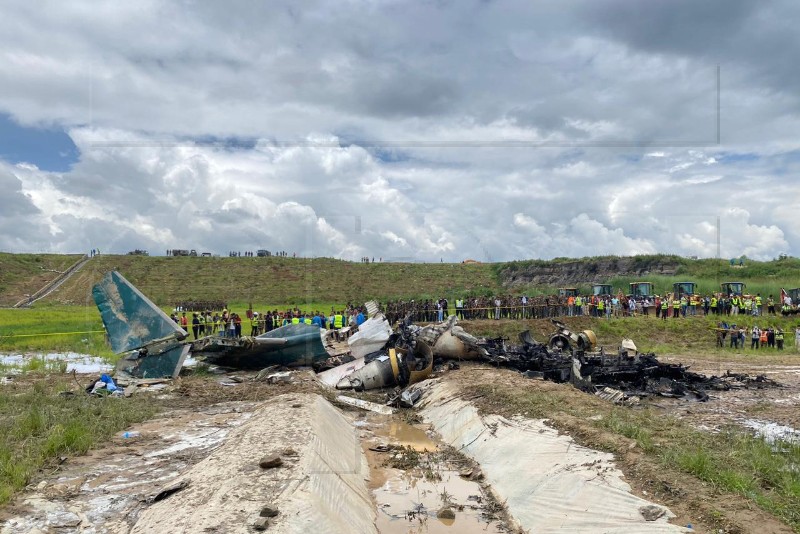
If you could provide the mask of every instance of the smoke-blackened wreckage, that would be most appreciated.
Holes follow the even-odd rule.
[[[653,353],[640,353],[631,339],[623,339],[616,351],[608,352],[598,345],[594,331],[573,332],[563,323],[553,320],[555,330],[546,341],[537,341],[526,329],[515,344],[506,338],[478,338],[465,331],[453,315],[443,322],[421,327],[406,320],[393,329],[375,303],[367,303],[369,317],[347,341],[349,351],[336,354],[330,342],[331,332],[313,325],[287,325],[255,337],[228,338],[210,335],[190,342],[186,332],[120,274],[110,271],[92,291],[114,352],[123,354],[116,372],[144,378],[177,377],[188,355],[222,367],[253,370],[274,366],[295,367],[312,366],[321,382],[336,389],[358,391],[391,388],[390,403],[412,406],[420,396],[411,386],[431,376],[433,372],[458,366],[459,361],[476,361],[517,370],[528,377],[566,383],[617,403],[636,403],[642,397],[654,395],[700,401],[709,400],[708,392],[752,387],[759,388],[778,385],[761,374],[755,377],[727,372],[721,376],[708,376],[690,371],[687,366],[660,362]]]

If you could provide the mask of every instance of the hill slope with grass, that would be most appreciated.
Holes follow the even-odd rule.
[[[749,292],[777,296],[781,288],[800,287],[800,260],[791,258],[766,262],[747,261],[743,266],[731,266],[728,261],[708,259],[693,260],[671,255],[620,257],[611,256],[575,259],[533,260],[488,264],[357,263],[327,258],[153,257],[118,255],[103,255],[91,259],[82,270],[46,299],[51,304],[92,305],[91,288],[107,271],[116,269],[159,305],[170,306],[189,300],[220,300],[232,303],[252,303],[278,305],[361,302],[371,299],[388,300],[490,295],[505,293],[535,295],[553,293],[559,287],[577,287],[585,294],[590,292],[592,283],[607,283],[627,294],[629,282],[644,280],[653,282],[658,294],[670,291],[675,281],[694,281],[702,294],[718,291],[720,281],[745,281]],[[28,293],[32,293],[81,257],[77,255],[0,254],[0,306],[10,306]]]
[[[0,252],[0,307],[12,306],[27,295],[34,293],[56,278],[61,273],[81,259],[82,255],[36,254],[13,254]]]
[[[249,303],[297,305],[308,303],[357,303],[372,299],[384,301],[391,299],[451,297],[458,294],[493,294],[501,290],[490,266],[477,264],[450,264],[356,263],[326,258],[304,259],[300,258],[152,257],[106,255],[93,258],[86,266],[49,297],[50,301],[61,304],[91,305],[91,288],[108,270],[118,270],[155,303],[165,306],[188,300],[219,300],[230,303]]]

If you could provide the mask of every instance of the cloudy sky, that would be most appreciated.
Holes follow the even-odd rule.
[[[735,0],[435,1],[343,0],[326,2],[149,0],[131,2],[32,2],[11,0],[0,5],[0,251],[124,253],[139,247],[161,256],[174,247],[221,253],[260,249],[358,260],[361,256],[408,261],[487,261],[609,254],[669,253],[715,257],[719,219],[722,256],[770,259],[782,253],[800,256],[800,71],[798,67],[800,4],[793,0],[748,2]]]

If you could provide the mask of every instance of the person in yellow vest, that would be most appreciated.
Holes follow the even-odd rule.
[[[250,319],[251,323],[251,336],[255,337],[255,336],[259,335],[259,313],[254,311]]]
[[[759,316],[762,314],[762,298],[759,292],[756,296],[755,301],[754,315]]]
[[[669,302],[667,297],[665,296],[661,301],[661,316],[663,320],[666,320],[668,315],[668,306]]]
[[[291,324],[299,324],[300,322],[300,317],[294,314],[291,320]]]
[[[578,295],[578,296],[575,297],[576,316],[580,316],[582,315],[582,311],[583,301],[582,297]]]
[[[717,305],[718,301],[716,295],[715,295],[711,297],[710,306],[711,314],[717,314]]]
[[[782,329],[778,327],[775,333],[775,341],[777,346],[777,350],[783,350],[784,342],[784,333]]]
[[[597,301],[596,307],[597,311],[597,316],[602,318],[605,313],[605,303],[604,299],[600,298]]]
[[[677,298],[673,298],[672,303],[672,309],[673,316],[674,318],[678,318],[680,317],[681,305],[681,301]]]

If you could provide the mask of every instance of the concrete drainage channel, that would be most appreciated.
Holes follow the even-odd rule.
[[[379,534],[440,533],[486,533],[511,531],[503,509],[494,499],[480,470],[474,462],[440,441],[429,425],[405,422],[398,416],[364,414],[352,421],[359,430],[363,448],[370,470],[368,483],[376,505],[376,527]]]
[[[140,432],[141,438],[114,443],[87,456],[70,460],[60,473],[23,495],[15,516],[6,515],[1,533],[31,532],[277,532],[406,533],[551,532],[681,532],[686,530],[668,522],[670,510],[633,496],[608,454],[580,447],[540,421],[481,416],[473,405],[459,397],[456,385],[432,379],[421,384],[426,392],[416,409],[388,416],[354,409],[339,410],[319,394],[289,392],[259,404],[229,403],[146,423],[130,429]]]

